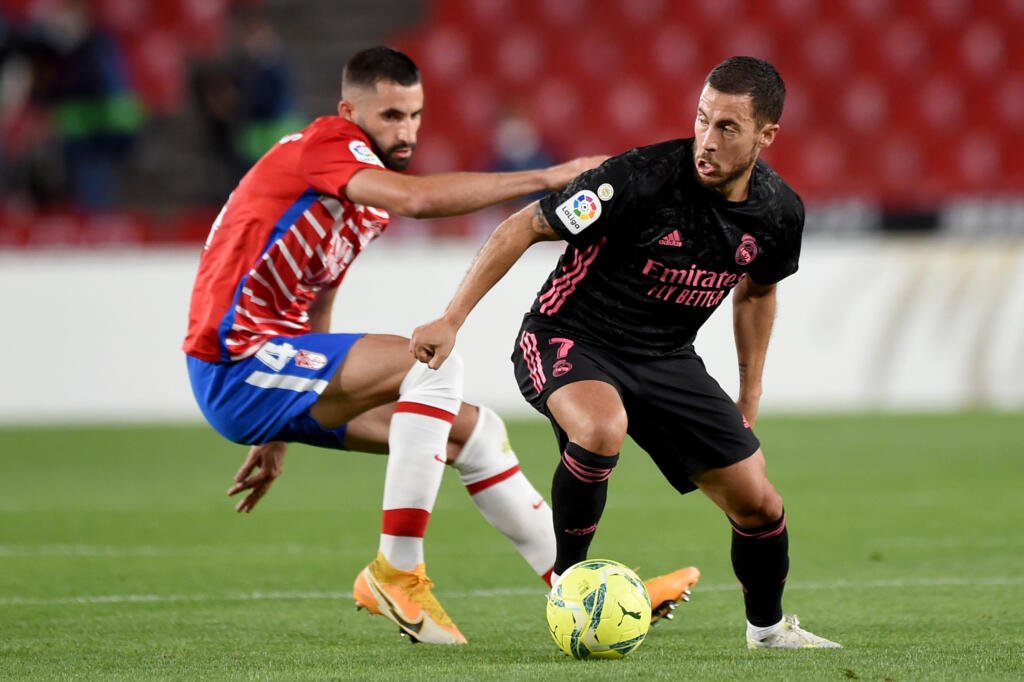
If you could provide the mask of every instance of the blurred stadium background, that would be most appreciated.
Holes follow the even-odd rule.
[[[1024,75],[1024,0],[692,0],[184,0],[175,4],[150,0],[1,0],[0,16],[0,311],[16,351],[0,382],[0,422],[196,419],[179,349],[198,252],[216,212],[241,172],[274,140],[316,116],[334,113],[342,64],[357,49],[384,42],[408,52],[423,70],[427,107],[413,172],[513,169],[691,135],[694,104],[706,72],[729,54],[764,56],[780,69],[789,89],[780,138],[765,157],[806,200],[808,216],[801,272],[781,286],[779,318],[766,372],[766,411],[947,410],[1024,407]],[[360,259],[343,286],[335,328],[404,333],[441,310],[483,238],[514,204],[462,218],[431,221],[395,220],[384,239]],[[471,372],[466,395],[508,412],[525,412],[505,360],[519,319],[553,261],[553,253],[540,246],[483,305],[460,338]],[[728,390],[735,371],[727,310],[717,314],[697,348]]]

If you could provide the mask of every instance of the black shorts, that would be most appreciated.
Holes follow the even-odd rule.
[[[628,417],[628,433],[640,447],[646,451],[670,483],[682,494],[696,489],[689,476],[707,470],[727,466],[751,456],[761,445],[735,403],[708,373],[701,358],[692,350],[680,356],[656,357],[628,355],[591,343],[574,339],[572,334],[527,316],[523,322],[512,358],[520,391],[532,406],[551,420],[562,450],[567,445],[568,437],[546,409],[547,398],[558,388],[577,381],[596,380],[610,384],[620,395]]]

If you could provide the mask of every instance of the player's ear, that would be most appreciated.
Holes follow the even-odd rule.
[[[771,124],[766,124],[760,131],[758,143],[759,147],[763,150],[771,145],[775,138],[779,129],[779,123],[773,123]]]
[[[341,99],[338,104],[337,110],[339,116],[349,121],[354,121],[355,115],[355,110],[353,104],[349,101],[345,99]]]

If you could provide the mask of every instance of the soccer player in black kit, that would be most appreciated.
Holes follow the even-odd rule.
[[[585,558],[605,505],[607,484],[627,432],[648,453],[671,484],[682,494],[698,488],[726,513],[732,527],[732,564],[744,591],[748,648],[820,648],[841,646],[802,629],[794,615],[782,616],[782,593],[789,566],[786,518],[781,497],[767,477],[764,456],[753,430],[760,398],[762,370],[774,317],[776,284],[797,270],[804,211],[800,198],[758,155],[776,139],[785,96],[784,82],[772,65],[756,58],[732,57],[710,71],[698,102],[693,138],[669,141],[628,151],[579,176],[570,186],[526,207],[501,224],[486,242],[442,317],[414,330],[409,349],[431,367],[439,367],[454,346],[456,333],[475,305],[534,242],[563,239],[569,244],[524,319],[512,357],[522,395],[553,423],[561,454],[551,489],[557,549],[555,575]],[[707,371],[692,345],[698,330],[731,291],[740,380],[739,397],[734,403]]]

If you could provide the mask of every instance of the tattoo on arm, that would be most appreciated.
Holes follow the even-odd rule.
[[[534,211],[529,223],[531,230],[537,235],[549,240],[555,240],[559,239],[558,234],[552,229],[545,216],[540,206],[539,202],[536,202]]]

